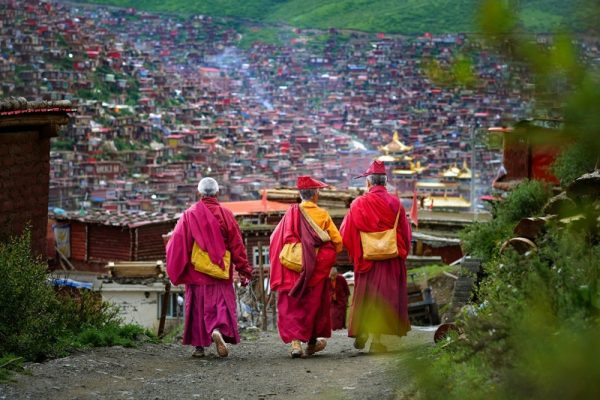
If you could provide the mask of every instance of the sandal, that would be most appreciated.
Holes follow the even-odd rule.
[[[300,358],[304,356],[301,344],[302,343],[298,340],[292,340],[291,347],[291,357],[294,358]]]

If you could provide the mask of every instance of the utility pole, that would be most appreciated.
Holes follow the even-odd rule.
[[[477,121],[475,121],[471,127],[470,137],[471,147],[471,173],[470,192],[470,196],[471,210],[474,216],[476,210],[475,205],[475,158],[476,154],[475,147],[475,134],[477,127]]]

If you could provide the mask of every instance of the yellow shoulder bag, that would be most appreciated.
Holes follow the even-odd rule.
[[[210,258],[208,252],[202,250],[194,241],[191,258],[192,265],[196,271],[203,273],[217,279],[229,279],[229,275],[231,256],[230,251],[226,250],[225,254],[223,258],[224,270],[218,265],[213,263]]]
[[[284,245],[280,253],[279,258],[280,261],[283,266],[293,271],[300,273],[302,270],[302,245],[299,241],[294,243],[288,243]]]
[[[378,232],[360,232],[361,242],[363,253],[363,258],[367,260],[372,260],[374,261],[391,259],[399,256],[398,255],[397,240],[396,232],[400,211],[399,211],[396,217],[394,228]]]
[[[303,268],[302,263],[302,245],[299,241],[294,243],[288,243],[284,245],[280,253],[279,258],[280,261],[283,266],[295,272],[301,273]],[[301,205],[299,208],[303,216],[319,236],[323,242],[327,242],[331,240],[329,234],[318,226],[306,212]],[[315,251],[318,252],[318,247]]]

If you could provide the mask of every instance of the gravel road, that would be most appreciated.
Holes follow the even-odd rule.
[[[325,351],[307,359],[290,359],[287,346],[281,342],[276,332],[255,333],[238,345],[231,348],[229,357],[220,359],[212,347],[204,359],[191,358],[191,348],[175,344],[145,344],[137,348],[110,347],[93,349],[43,363],[26,365],[25,372],[15,376],[14,382],[0,385],[0,399],[243,399],[396,399],[411,398],[411,382],[406,361],[414,355],[413,349],[432,344],[433,331],[414,329],[403,339],[384,337],[383,342],[393,351],[386,354],[372,354],[354,349],[346,331],[337,331],[329,341]]]

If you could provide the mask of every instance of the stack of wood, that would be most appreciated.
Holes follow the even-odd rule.
[[[318,203],[321,207],[333,209],[334,208],[348,208],[354,199],[363,193],[361,190],[355,189],[338,190],[324,189],[319,190],[319,199]],[[285,188],[267,189],[267,199],[273,201],[285,203],[300,203],[300,198],[299,193],[297,189]]]

